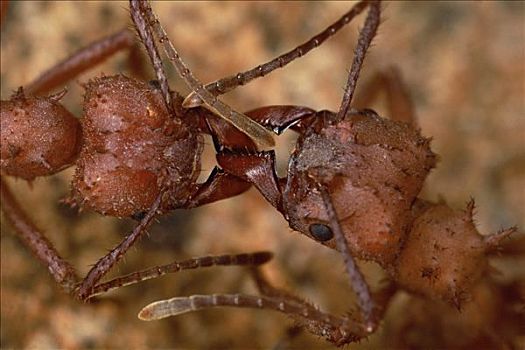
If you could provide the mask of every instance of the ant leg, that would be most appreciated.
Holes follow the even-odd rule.
[[[29,218],[25,214],[16,201],[4,180],[0,176],[2,210],[7,220],[18,233],[25,244],[42,263],[48,270],[54,279],[61,287],[64,291],[68,293],[72,292],[78,279],[74,268],[65,260],[60,256],[51,243]]]
[[[302,44],[270,61],[249,70],[232,75],[213,82],[206,85],[205,88],[215,96],[218,96],[232,90],[241,85],[244,85],[255,79],[266,75],[277,69],[282,68],[296,59],[302,57],[312,50],[318,47],[328,39],[337,33],[341,28],[350,23],[352,19],[361,13],[368,5],[368,1],[361,1],[353,7],[340,18],[321,32]],[[184,107],[189,108],[199,106],[203,103],[197,94],[194,92],[187,96],[183,104]]]
[[[134,61],[132,65],[134,67],[139,54],[135,51],[139,49],[135,45],[135,39],[134,34],[127,29],[123,29],[118,32],[88,45],[55,65],[43,73],[35,80],[24,88],[27,94],[36,95],[42,94],[60,85],[76,76],[82,72],[102,62],[112,55],[124,49],[130,49],[130,61]],[[142,74],[139,68],[135,73]]]
[[[306,303],[304,300],[284,290],[273,287],[267,280],[261,272],[260,269],[252,268],[251,271],[254,280],[260,293],[270,297],[282,298],[288,300],[292,300],[301,303]],[[397,290],[396,286],[390,282],[386,286],[382,287],[378,292],[373,294],[374,303],[374,307],[372,310],[373,318],[377,320],[382,319],[384,314],[391,299]],[[304,325],[310,331],[315,334],[321,335],[316,324],[312,329],[308,323],[305,324],[303,320],[295,318],[299,325]],[[365,331],[371,333],[377,328],[377,323],[372,330],[368,328],[368,325],[360,325],[366,328]],[[364,334],[360,338],[366,337],[368,335]],[[363,320],[358,318],[361,324]]]
[[[362,92],[357,94],[353,104],[356,108],[360,109],[369,107],[378,96],[382,89],[385,93],[388,109],[390,113],[389,118],[393,120],[400,121],[407,123],[414,127],[417,127],[417,123],[414,106],[408,90],[405,85],[400,72],[396,67],[390,67],[389,69],[376,73],[372,78],[360,91]]]
[[[199,268],[217,266],[257,266],[265,263],[272,259],[273,253],[264,251],[262,252],[209,256],[199,257],[155,267],[121,276],[95,286],[92,293],[89,298],[118,288],[135,284],[144,281],[162,276],[169,273],[176,273],[183,270],[195,269]]]
[[[146,306],[139,312],[138,316],[141,320],[148,321],[156,320],[191,312],[216,307],[239,307],[244,308],[267,309],[281,312],[297,320],[301,320],[310,332],[323,337],[337,345],[343,345],[363,338],[368,335],[359,322],[344,317],[336,316],[321,311],[316,307],[302,300],[300,302],[282,297],[258,296],[242,294],[213,294],[211,295],[194,295],[187,297],[177,297],[152,303]]]
[[[152,206],[136,227],[133,230],[122,242],[110,251],[107,255],[102,258],[94,265],[80,284],[76,292],[77,298],[81,300],[86,300],[91,294],[95,285],[123,256],[132,245],[145,233],[147,228],[157,214],[161,204],[164,191],[160,192]]]
[[[203,84],[197,79],[183,61],[171,42],[168,37],[166,32],[153,12],[148,2],[143,2],[136,0],[130,0],[132,15],[141,18],[151,30],[155,30],[158,40],[163,46],[165,52],[173,66],[175,67],[179,75],[189,87],[193,91],[204,101],[204,106],[217,115],[229,122],[252,138],[255,143],[262,147],[271,147],[275,145],[272,135],[264,128],[246,116],[234,110],[229,106],[218,99],[204,88]]]

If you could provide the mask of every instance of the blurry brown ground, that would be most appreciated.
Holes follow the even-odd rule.
[[[413,96],[423,134],[434,138],[432,146],[442,159],[429,178],[423,196],[432,199],[445,198],[453,207],[462,208],[471,195],[477,200],[479,230],[486,234],[514,224],[525,230],[525,3],[480,2],[476,3],[437,2],[433,3],[391,3],[384,5],[383,22],[366,61],[361,83],[376,70],[393,65],[399,66]],[[251,283],[241,268],[214,268],[206,271],[181,273],[120,290],[102,298],[97,304],[81,305],[56,289],[46,270],[35,261],[2,220],[1,247],[1,348],[269,348],[276,344],[292,321],[275,312],[232,309],[212,310],[145,324],[135,316],[146,303],[162,298],[212,292],[255,292]],[[278,286],[286,286],[329,310],[342,314],[353,302],[339,256],[290,230],[282,217],[253,190],[241,196],[191,211],[179,211],[164,218],[152,230],[151,237],[137,244],[112,274],[127,272],[198,255],[270,250],[277,256],[264,270]],[[352,5],[348,3],[159,3],[154,6],[176,46],[199,78],[206,82],[259,64],[300,43],[343,14]],[[28,83],[44,70],[81,46],[130,24],[126,3],[12,3],[3,26],[1,42],[1,95],[4,100],[19,86]],[[271,104],[305,105],[319,109],[338,109],[357,34],[355,23],[317,50],[288,67],[227,95],[225,99],[240,111]],[[21,181],[12,181],[16,195],[66,258],[84,275],[95,261],[116,244],[131,227],[130,221],[105,218],[93,213],[78,213],[58,203],[68,194],[72,169],[49,178],[35,180],[32,187]],[[121,54],[77,79],[78,83],[101,73],[111,74],[125,70],[125,55]],[[68,84],[67,106],[79,116],[81,112],[82,90],[76,81]],[[304,333],[291,344],[298,348],[330,348],[326,342]],[[385,347],[381,333],[354,347],[375,348]],[[523,273],[523,261],[514,264],[514,271],[501,264],[503,274]],[[281,137],[283,162],[292,136]],[[176,89],[188,92],[171,71]],[[212,169],[211,151],[205,160],[205,170]],[[385,323],[395,322],[396,312],[390,312]],[[365,270],[372,274],[374,267],[366,265]],[[371,105],[384,115],[383,107]]]

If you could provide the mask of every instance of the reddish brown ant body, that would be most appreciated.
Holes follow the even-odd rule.
[[[47,97],[26,96],[21,88],[9,101],[1,101],[2,133],[2,169],[6,174],[31,180],[36,176],[50,175],[70,165],[82,145],[73,182],[75,200],[80,206],[95,210],[105,215],[122,216],[141,215],[140,223],[122,243],[97,263],[79,286],[75,286],[73,267],[63,260],[37,228],[24,223],[27,219],[15,201],[6,184],[2,184],[3,208],[7,218],[19,231],[22,237],[34,253],[46,265],[57,282],[81,299],[87,298],[95,284],[123,255],[140,236],[157,212],[169,209],[195,207],[240,193],[247,189],[247,185],[229,175],[214,170],[206,183],[196,184],[200,169],[201,140],[198,135],[199,131],[210,128],[228,132],[249,149],[265,137],[256,133],[261,126],[229,109],[226,118],[232,117],[238,128],[241,121],[254,132],[251,140],[235,131],[228,131],[228,125],[217,121],[205,121],[197,114],[188,115],[182,107],[182,98],[176,94],[172,97],[154,47],[148,47],[160,82],[160,90],[123,76],[105,76],[89,81],[85,86],[84,115],[82,133],[76,119],[58,102],[65,92]],[[86,68],[122,47],[118,34],[90,45],[46,72],[27,89],[30,94],[34,94],[70,78],[72,73]],[[192,84],[199,84],[184,66],[184,77],[193,79]],[[140,33],[140,24],[135,25]]]
[[[236,149],[220,150],[217,163],[226,171],[253,184],[274,207],[281,212],[292,228],[340,252],[343,256],[353,289],[356,293],[360,314],[340,318],[319,311],[306,302],[266,286],[261,276],[257,275],[263,296],[223,295],[180,297],[154,303],[143,309],[139,316],[146,321],[210,307],[231,306],[273,309],[289,315],[310,331],[339,346],[365,338],[376,329],[395,290],[400,289],[435,300],[442,300],[459,310],[472,298],[471,293],[488,275],[488,255],[497,250],[503,240],[514,232],[515,228],[504,230],[489,236],[479,235],[473,218],[474,202],[470,202],[464,212],[453,210],[444,203],[433,203],[417,198],[427,174],[435,166],[436,157],[430,149],[429,140],[422,137],[415,128],[415,121],[409,101],[392,99],[391,121],[383,119],[371,110],[351,110],[350,107],[366,52],[376,33],[380,20],[380,2],[370,2],[367,19],[360,34],[343,99],[338,113],[326,111],[316,112],[306,107],[288,106],[262,107],[249,113],[250,117],[278,133],[291,127],[301,134],[289,163],[287,178],[277,177],[274,151],[256,153]],[[383,267],[391,277],[392,283],[373,296],[353,257],[374,261]],[[145,12],[170,58],[177,57],[171,50],[166,34],[152,13]],[[403,85],[394,73],[378,79],[387,87],[396,87],[386,92],[405,98]],[[486,334],[495,334],[494,325],[487,325]]]
[[[319,237],[322,237],[323,236],[323,232],[326,233],[326,230],[321,229],[319,230],[315,230],[314,228],[314,232],[318,232]],[[306,231],[307,230],[303,231],[308,234],[310,234],[310,230]],[[319,232],[320,231],[322,232]]]
[[[82,145],[73,182],[73,196],[78,204],[106,215],[141,217],[140,223],[123,241],[93,267],[74,292],[80,300],[88,298],[96,284],[125,253],[144,232],[157,212],[179,208],[192,208],[236,195],[246,190],[249,184],[219,170],[213,171],[205,183],[197,185],[202,147],[198,132],[212,132],[217,144],[248,149],[272,146],[273,140],[268,131],[248,117],[237,112],[219,100],[216,96],[279,68],[314,48],[334,34],[364,8],[363,4],[357,6],[332,26],[298,48],[256,68],[211,84],[205,88],[193,75],[172,46],[169,55],[180,76],[184,79],[206,109],[189,107],[179,94],[170,91],[159,54],[153,41],[151,30],[139,14],[145,3],[130,2],[131,14],[137,31],[147,50],[158,80],[159,90],[124,76],[106,76],[91,80],[85,85],[83,131],[78,131],[78,124],[72,131],[59,135],[51,129],[41,128],[35,133],[24,124],[28,120],[39,120],[52,113],[32,107],[41,99],[48,101],[47,109],[60,107],[60,116],[53,123],[65,129],[70,121],[77,122],[58,102],[62,94],[45,98],[26,97],[22,89],[8,101],[2,102],[2,168],[9,175],[31,179],[40,175],[50,175],[68,166],[67,162],[76,158],[75,151]],[[45,72],[26,89],[31,95],[50,89],[122,48],[130,48],[125,30],[86,47]],[[27,221],[5,183],[2,187],[2,198],[10,204],[3,207],[10,222],[19,228],[22,237],[44,264],[54,267],[49,270],[57,282],[70,292],[74,282],[72,267],[58,255],[40,232],[34,228],[25,228],[16,222]],[[42,152],[35,161],[30,150],[39,148],[39,140],[46,139],[47,148],[58,149],[65,144],[70,146],[65,152]],[[225,120],[216,118],[208,109]]]
[[[79,284],[73,266],[61,257],[46,237],[30,220],[15,199],[6,183],[2,183],[2,208],[8,221],[15,227],[23,241],[41,261],[64,290],[83,300],[89,298],[97,289],[96,284],[146,230],[153,218],[161,212],[178,208],[192,208],[238,194],[246,190],[250,185],[236,177],[215,169],[205,183],[197,184],[202,146],[199,132],[213,132],[214,140],[222,145],[247,149],[272,146],[274,141],[269,132],[251,119],[235,111],[212,94],[218,95],[285,65],[305,52],[312,50],[335,33],[363,9],[363,4],[357,7],[331,27],[300,47],[264,65],[222,80],[205,89],[174,51],[170,54],[179,73],[206,108],[185,108],[182,97],[170,90],[160,57],[143,18],[137,15],[145,4],[135,1],[130,3],[132,17],[137,31],[147,50],[158,80],[158,85],[144,83],[121,75],[96,77],[84,84],[84,116],[81,129],[78,120],[59,103],[66,91],[45,97],[37,96],[59,86],[79,73],[97,64],[119,50],[129,49],[133,55],[133,40],[128,31],[123,30],[89,45],[46,71],[24,89],[20,88],[9,101],[2,101],[2,171],[7,175],[32,180],[36,177],[52,175],[75,163],[76,169],[73,184],[73,204],[107,215],[139,218],[140,222],[124,240],[94,266]],[[213,117],[211,111],[225,120]]]

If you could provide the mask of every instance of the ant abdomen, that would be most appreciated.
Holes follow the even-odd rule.
[[[39,176],[44,176],[53,174],[72,164],[78,155],[82,134],[79,121],[58,102],[64,96],[65,91],[46,97],[25,96],[22,87],[7,101],[1,101],[0,105],[1,115],[1,169],[7,174],[29,180]]]
[[[186,189],[188,181],[194,181],[194,168],[199,156],[197,138],[180,119],[171,117],[165,105],[161,92],[146,83],[119,75],[94,79],[85,84],[84,118],[83,123],[84,141],[73,182],[73,186],[77,199],[83,206],[107,215],[118,216],[129,216],[149,210],[162,188],[170,188],[170,182]]]
[[[351,251],[356,257],[375,261],[384,266],[389,265],[397,254],[411,224],[411,206],[421,189],[428,172],[435,165],[436,157],[429,148],[429,140],[421,136],[419,132],[407,124],[381,118],[368,110],[350,114],[346,119],[331,125],[327,123],[319,130],[308,134],[299,140],[289,171],[293,191],[286,191],[294,196],[285,195],[284,202],[295,228],[306,233],[310,225],[317,223],[328,223],[329,219],[319,193],[314,190],[316,181],[322,183],[327,187],[334,204],[341,227],[350,246]],[[324,244],[335,246],[331,239]]]

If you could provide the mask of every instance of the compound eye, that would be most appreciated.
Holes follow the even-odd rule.
[[[327,226],[323,224],[313,224],[309,226],[309,230],[314,239],[321,242],[327,241],[333,238],[333,233],[331,229]]]

